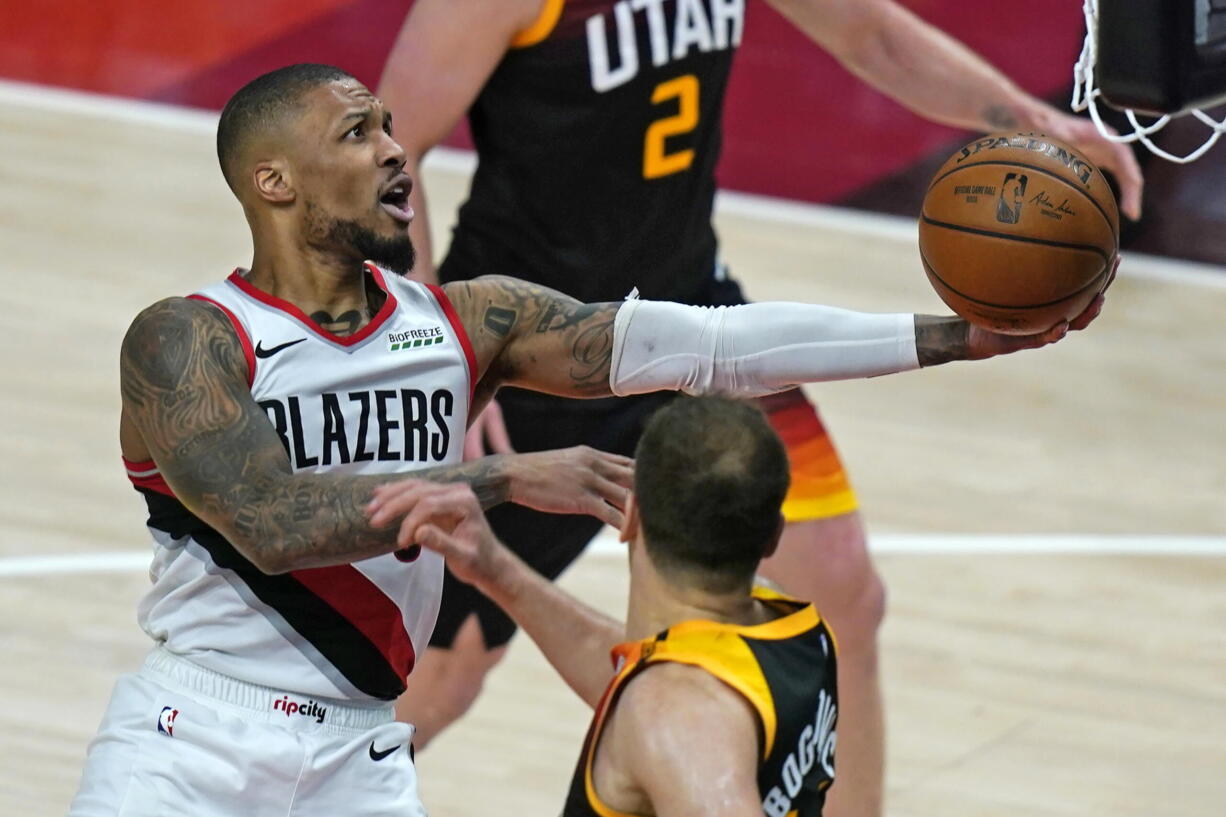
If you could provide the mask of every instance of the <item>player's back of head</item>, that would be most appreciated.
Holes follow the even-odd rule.
[[[647,551],[655,567],[668,578],[716,592],[729,592],[750,582],[760,560],[773,546],[781,525],[780,509],[789,484],[788,458],[782,443],[756,405],[720,397],[680,398],[656,413],[646,427],[636,450],[635,491]]]
[[[228,101],[220,116],[216,140],[219,163],[228,184],[235,193],[239,193],[238,182],[246,149],[257,139],[281,128],[300,109],[303,94],[328,83],[354,78],[347,72],[330,64],[302,63],[283,67],[261,75],[240,88]]]

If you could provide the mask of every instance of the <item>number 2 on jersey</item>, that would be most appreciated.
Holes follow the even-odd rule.
[[[699,85],[698,78],[691,73],[657,84],[650,98],[654,106],[675,98],[679,101],[679,108],[676,114],[655,121],[646,129],[643,162],[643,174],[645,179],[652,179],[684,171],[690,167],[694,158],[694,149],[687,149],[666,153],[665,140],[669,137],[690,132],[698,125],[699,111],[698,97]]]

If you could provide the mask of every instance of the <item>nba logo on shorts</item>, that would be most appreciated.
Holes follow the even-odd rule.
[[[159,716],[157,726],[158,731],[173,737],[174,722],[178,714],[178,710],[166,705],[162,710]]]

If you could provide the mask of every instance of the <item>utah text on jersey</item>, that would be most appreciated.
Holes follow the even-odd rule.
[[[610,10],[587,18],[586,27],[592,86],[596,92],[608,91],[633,79],[639,72],[641,63],[649,59],[654,67],[685,59],[691,51],[706,52],[735,48],[740,44],[744,25],[744,0],[618,0]],[[646,22],[649,46],[640,54],[640,42],[636,32],[636,15],[642,15]]]

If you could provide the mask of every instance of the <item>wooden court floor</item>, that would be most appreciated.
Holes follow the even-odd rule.
[[[1226,274],[1140,257],[1126,259],[1101,321],[1056,347],[1012,358],[814,389],[857,485],[892,599],[882,645],[889,727],[888,814],[900,817],[1068,816],[1221,817],[1226,811],[1226,455]],[[5,384],[0,406],[0,816],[63,813],[115,676],[136,667],[149,645],[135,623],[135,604],[148,579],[128,554],[148,549],[139,499],[128,487],[118,460],[117,349],[126,325],[141,307],[167,294],[185,294],[250,260],[245,225],[215,166],[209,117],[108,104],[0,85],[0,348]],[[434,815],[557,814],[588,715],[525,641],[519,639],[471,716],[418,757],[423,799]],[[944,311],[926,285],[906,222],[725,198],[719,221],[726,259],[753,298],[809,300],[872,310]],[[588,554],[563,580],[566,586],[612,613],[624,605],[624,564],[616,552]],[[467,177],[460,163],[443,160],[426,173],[440,248]]]

